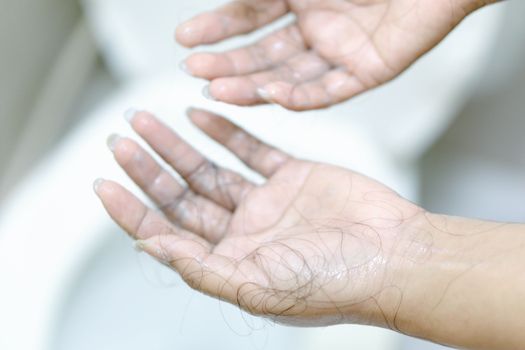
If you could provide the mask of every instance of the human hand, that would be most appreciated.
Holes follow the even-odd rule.
[[[137,241],[137,246],[160,261],[176,270],[191,287],[239,306],[250,313],[267,317],[282,323],[297,325],[324,325],[340,323],[359,323],[380,325],[395,328],[395,311],[405,276],[403,267],[423,259],[428,253],[430,242],[425,232],[414,229],[412,225],[424,211],[381,184],[360,174],[334,166],[299,160],[261,142],[225,119],[201,110],[190,110],[191,121],[209,136],[230,150],[248,166],[267,178],[263,185],[256,185],[234,172],[220,167],[209,161],[149,113],[137,112],[131,121],[132,128],[187,182],[187,188],[160,166],[148,153],[132,140],[114,136],[108,140],[117,161],[127,173],[158,206],[163,213],[150,209],[124,188],[111,181],[99,180],[94,187],[111,217]]]
[[[179,26],[176,39],[183,45],[190,47],[205,44],[212,44],[237,35],[252,32],[291,12],[296,16],[295,22],[287,27],[269,35],[253,45],[221,53],[195,53],[185,61],[186,70],[191,74],[211,81],[206,93],[213,99],[237,105],[252,105],[268,102],[275,103],[292,110],[309,110],[327,107],[341,102],[393,79],[443,39],[466,15],[494,0],[314,0],[241,0],[233,1],[217,10],[201,14]]]

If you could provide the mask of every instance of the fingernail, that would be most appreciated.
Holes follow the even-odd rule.
[[[210,90],[210,86],[208,85],[207,85],[203,88],[202,93],[202,95],[206,98],[213,101],[217,101],[216,100],[211,94]]]
[[[268,91],[267,89],[263,88],[257,88],[257,90],[256,91],[258,96],[265,101],[270,102],[271,100],[271,95]]]
[[[193,107],[188,107],[186,110],[186,115],[189,116],[195,111],[195,108]]]
[[[179,63],[179,68],[184,72],[189,75],[193,75],[191,71],[189,69],[187,65],[186,61],[183,61]]]
[[[130,108],[124,114],[124,119],[131,123],[133,119],[138,112],[136,109]]]
[[[107,140],[107,145],[110,150],[110,151],[114,152],[116,146],[119,141],[120,141],[121,137],[117,134],[113,134],[109,136]]]
[[[95,181],[93,185],[93,188],[96,194],[97,192],[98,194],[98,191],[100,187],[104,182],[105,180],[100,178],[96,180]]]
[[[138,240],[133,242],[133,246],[135,250],[135,251],[140,252],[144,252],[144,250],[145,246],[144,241]]]

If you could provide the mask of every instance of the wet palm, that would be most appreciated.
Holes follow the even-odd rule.
[[[482,5],[484,1],[457,0],[246,0],[232,2],[214,11],[202,14],[183,24],[177,29],[177,39],[181,44],[192,47],[197,45],[214,43],[233,36],[253,31],[291,12],[297,17],[293,24],[266,37],[254,45],[222,53],[197,53],[186,59],[186,67],[192,75],[212,80],[208,91],[213,98],[233,104],[250,105],[267,101],[277,103],[289,109],[304,110],[326,107],[335,104],[388,81],[397,76],[422,55],[435,46],[468,14]]]
[[[424,233],[407,230],[407,225],[422,211],[384,186],[362,175],[337,167],[298,160],[257,140],[225,119],[194,109],[190,114],[193,122],[211,137],[228,148],[249,166],[267,178],[264,184],[256,185],[234,172],[214,165],[151,115],[141,111],[132,119],[132,126],[184,179],[188,187],[183,186],[132,140],[112,136],[110,143],[119,164],[162,210],[162,214],[148,208],[134,196],[116,183],[108,181],[98,182],[96,189],[110,215],[135,239],[143,250],[177,270],[192,287],[240,306],[250,312],[293,324],[326,324],[346,322],[374,322],[389,325],[390,319],[371,320],[371,314],[384,315],[375,308],[381,309],[381,300],[400,288],[400,280],[390,272],[392,267],[422,258],[426,255]]]

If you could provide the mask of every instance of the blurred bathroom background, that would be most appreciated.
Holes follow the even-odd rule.
[[[192,103],[234,116],[235,120],[263,138],[300,156],[329,161],[362,171],[381,180],[431,211],[500,221],[525,221],[525,43],[525,1],[513,0],[486,8],[468,18],[447,40],[395,82],[326,111],[297,115],[270,106],[244,109],[207,102],[200,94],[203,83],[179,73],[178,64],[189,52],[173,43],[174,26],[193,14],[224,2],[219,0],[183,1],[169,0],[0,0],[0,180],[0,349],[198,349],[216,347],[235,349],[302,349],[424,350],[445,349],[439,346],[380,330],[349,326],[312,330],[298,330],[276,326],[247,316],[229,307],[188,290],[174,275],[133,251],[125,236],[107,218],[89,189],[95,177],[110,177],[129,184],[104,148],[105,136],[113,132],[130,133],[120,115],[129,107],[143,107],[157,112],[190,139],[233,167],[239,165],[208,143],[183,120],[182,111]],[[227,42],[219,47],[231,47],[254,40],[260,33]],[[297,129],[299,135],[292,140],[288,135]]]

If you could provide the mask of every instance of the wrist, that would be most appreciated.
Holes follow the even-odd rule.
[[[403,300],[399,302],[399,307],[395,316],[396,328],[404,333],[418,337],[441,342],[435,336],[436,331],[441,332],[442,325],[436,319],[437,314],[443,306],[443,302],[452,283],[468,269],[468,262],[472,260],[466,256],[467,246],[473,242],[467,243],[464,236],[458,234],[457,227],[451,228],[449,217],[424,212],[414,222],[411,230],[426,236],[428,242],[424,259],[415,260],[410,257],[405,257],[400,281],[403,292]],[[448,309],[446,313],[452,311],[445,319],[453,316],[455,312]]]
[[[449,345],[475,349],[521,348],[518,344],[523,344],[522,334],[519,330],[523,310],[519,310],[521,297],[525,292],[525,281],[519,281],[524,264],[525,230],[524,225],[509,225],[492,222],[486,222],[433,214],[425,212],[413,224],[413,228],[425,233],[432,238],[425,260],[413,261],[406,259],[401,274],[400,285],[403,295],[393,316],[396,330],[414,336]]]

